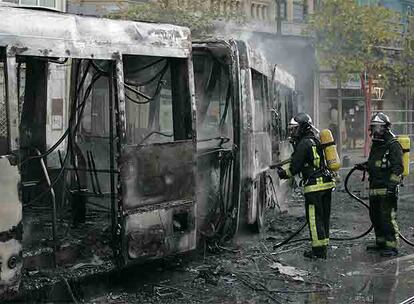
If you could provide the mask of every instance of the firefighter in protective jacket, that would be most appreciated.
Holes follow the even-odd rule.
[[[403,151],[401,146],[394,134],[390,131],[391,123],[389,117],[383,113],[377,113],[372,117],[369,128],[372,139],[372,143],[368,161],[364,163],[355,165],[356,169],[369,171],[369,188],[370,218],[373,225],[376,237],[376,243],[367,247],[368,251],[379,251],[381,255],[387,257],[398,255],[398,227],[396,222],[396,218],[398,195],[398,187],[402,180],[403,166]]]
[[[336,186],[326,165],[323,150],[319,138],[318,130],[312,124],[311,117],[307,114],[303,113],[299,113],[290,120],[289,125],[290,136],[294,149],[289,168],[285,170],[279,168],[278,172],[280,179],[287,179],[297,174],[301,174],[303,180],[307,223],[308,223],[311,239],[312,247],[312,251],[305,251],[304,256],[311,258],[326,258],[327,254],[327,247],[329,243],[329,224],[331,204],[331,199],[332,189]]]

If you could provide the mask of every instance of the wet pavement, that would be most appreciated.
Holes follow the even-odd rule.
[[[268,215],[266,231],[260,236],[248,234],[238,236],[232,243],[221,248],[215,253],[201,250],[192,254],[152,263],[108,275],[104,278],[81,284],[76,289],[77,296],[87,303],[313,303],[401,303],[414,295],[414,248],[401,243],[400,254],[393,258],[384,258],[375,253],[367,253],[364,248],[374,237],[372,232],[366,237],[353,241],[331,241],[327,261],[310,260],[303,257],[303,252],[309,245],[307,241],[291,243],[273,250],[274,245],[294,231],[304,223],[303,200],[299,194],[294,194],[289,203],[289,212],[284,214],[275,213]],[[333,197],[331,224],[331,236],[344,238],[360,234],[370,227],[368,214],[365,208],[355,203],[339,186]],[[414,241],[414,207],[412,203],[414,195],[410,189],[404,189],[399,204],[399,223],[402,234]],[[363,193],[360,177],[355,177],[353,184],[359,193]],[[304,230],[298,238],[308,238],[308,232]]]

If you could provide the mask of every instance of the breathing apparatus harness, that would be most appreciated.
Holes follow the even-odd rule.
[[[302,178],[300,185],[303,186],[307,186],[310,180],[315,179],[320,176],[325,176],[331,178],[333,181],[335,173],[329,168],[326,161],[326,157],[324,157],[322,162],[321,160],[319,167],[319,168],[312,166],[311,165],[313,172],[309,173],[311,174],[305,179],[303,175]],[[323,155],[325,156],[324,147],[320,140],[316,137],[312,136],[307,136],[303,138],[310,140],[312,144],[312,145],[317,147],[317,149],[321,148],[322,150]]]

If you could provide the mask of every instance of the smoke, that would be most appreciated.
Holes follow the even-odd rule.
[[[211,36],[216,39],[233,39],[245,41],[258,52],[264,55],[269,64],[273,65],[275,64],[295,77],[297,94],[296,102],[297,110],[309,113],[313,117],[313,106],[315,93],[315,87],[319,87],[314,82],[316,78],[315,75],[318,70],[317,67],[315,53],[314,49],[305,37],[301,35],[299,30],[290,24],[288,29],[285,24],[286,31],[291,31],[282,36],[276,36],[276,23],[254,22],[250,22],[243,24],[232,22],[220,22],[216,23],[216,30]]]

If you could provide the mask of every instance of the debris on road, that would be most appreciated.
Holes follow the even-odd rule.
[[[272,263],[269,267],[275,270],[279,273],[291,277],[293,280],[298,281],[304,282],[303,276],[307,276],[309,274],[307,271],[296,269],[295,267],[289,266],[285,266],[280,263],[276,262]]]

